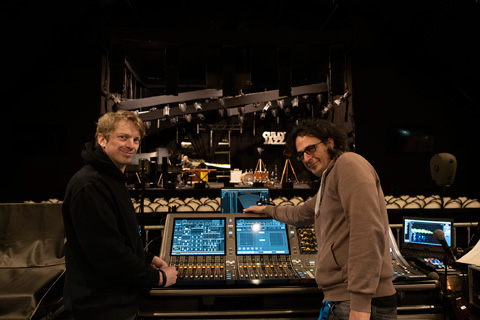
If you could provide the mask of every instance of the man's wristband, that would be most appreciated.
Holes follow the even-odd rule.
[[[162,285],[159,287],[165,287],[167,280],[167,278],[165,272],[163,270],[159,269],[159,271],[162,275],[162,280],[163,278]]]

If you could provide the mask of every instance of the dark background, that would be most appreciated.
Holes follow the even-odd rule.
[[[239,2],[201,1],[178,1],[167,4],[163,1],[104,0],[56,2],[2,1],[2,126],[2,183],[1,202],[40,201],[52,198],[62,199],[66,184],[75,171],[81,167],[80,151],[86,141],[92,140],[96,121],[102,110],[102,58],[120,34],[137,50],[150,40],[150,45],[182,44],[179,79],[180,91],[205,89],[205,60],[201,50],[207,45],[231,44],[248,47],[253,57],[250,70],[255,90],[274,89],[278,86],[278,64],[271,63],[276,47],[292,46],[292,86],[324,82],[328,66],[328,47],[339,39],[351,64],[350,74],[355,138],[355,150],[369,160],[377,170],[386,194],[399,195],[438,194],[439,190],[431,180],[429,162],[434,153],[445,152],[455,155],[458,164],[455,182],[447,191],[447,195],[478,198],[480,174],[477,157],[479,110],[479,76],[478,72],[479,4],[475,1],[387,1],[314,1],[243,1]],[[248,140],[251,130],[233,138],[242,141],[232,157],[232,166],[253,170],[258,157],[254,147],[259,135]],[[151,95],[163,94],[162,65],[145,58],[155,47],[129,52],[132,57],[142,51],[145,56],[137,56],[138,68],[158,74],[158,79],[149,84]],[[264,161],[269,165],[283,166],[284,160],[274,156]],[[272,123],[256,121],[257,133],[272,127]],[[171,139],[172,132],[157,133],[157,140]],[[411,137],[402,136],[399,130],[411,130]],[[289,118],[283,122],[286,128],[293,120]]]

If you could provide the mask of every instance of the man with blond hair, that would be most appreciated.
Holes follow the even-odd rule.
[[[134,320],[138,316],[139,300],[153,286],[167,287],[176,283],[177,273],[175,267],[169,267],[163,260],[144,251],[136,216],[126,184],[125,170],[127,165],[136,153],[145,134],[145,127],[137,115],[130,111],[108,112],[99,118],[95,135],[96,144],[87,143],[81,153],[85,164],[71,179],[67,187],[62,209],[66,236],[65,252],[66,260],[66,274],[64,288],[64,307],[71,312],[75,320],[114,319]]]

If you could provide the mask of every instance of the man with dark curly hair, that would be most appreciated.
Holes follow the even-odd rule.
[[[243,212],[263,213],[290,225],[301,226],[314,224],[318,248],[315,277],[317,284],[324,294],[324,298],[320,319],[397,319],[397,298],[393,282],[393,269],[391,259],[389,236],[389,224],[385,201],[379,177],[369,162],[358,154],[348,151],[348,140],[346,134],[331,122],[319,119],[308,119],[298,124],[287,137],[287,148],[295,151],[296,156],[312,174],[320,178],[320,187],[316,196],[300,206],[252,206]]]

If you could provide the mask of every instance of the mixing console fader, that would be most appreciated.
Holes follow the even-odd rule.
[[[182,256],[176,256],[171,259],[170,264],[177,267],[179,280],[225,280],[225,268],[224,257],[198,256],[192,256],[188,257]]]
[[[310,282],[314,285],[314,271],[315,265],[313,251],[314,246],[309,247],[313,250],[305,251],[306,246],[305,242],[311,243],[294,227],[277,221],[272,218],[255,214],[224,214],[172,213],[167,216],[163,241],[160,255],[168,264],[176,267],[178,271],[178,284],[194,281],[220,281],[225,284],[241,283],[247,281],[255,283],[259,281],[267,283],[271,280],[294,283],[303,282]]]
[[[392,264],[394,272],[394,280],[401,281],[401,280],[414,281],[423,280],[428,279],[428,275],[416,268],[410,265],[401,254],[399,250],[394,237],[391,229],[389,230],[390,242],[390,249],[392,260]]]

